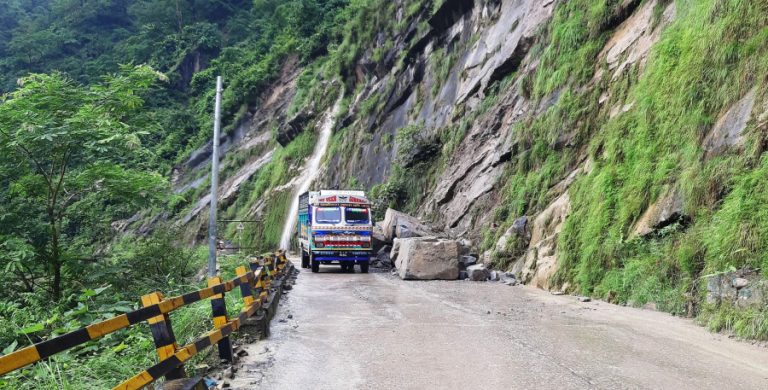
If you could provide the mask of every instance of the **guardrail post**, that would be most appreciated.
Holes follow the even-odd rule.
[[[228,323],[226,306],[224,297],[224,293],[211,296],[211,303],[214,327],[218,329],[223,327]],[[233,362],[233,352],[230,339],[228,336],[223,338],[217,342],[220,359],[226,360],[229,362]],[[208,288],[223,283],[220,277],[216,276],[208,279]]]
[[[252,282],[244,283],[240,284],[240,288],[245,307],[246,308],[250,307],[254,302],[253,291],[252,286]],[[241,266],[236,269],[236,275],[241,277],[247,274],[246,268],[245,266]]]
[[[167,314],[163,314],[150,318],[148,321],[158,356],[160,361],[164,361],[174,355],[179,350],[172,328],[170,318]],[[151,306],[160,303],[164,297],[160,292],[155,292],[141,297],[143,307]],[[166,374],[166,379],[176,379],[185,378],[186,374],[183,365]]]

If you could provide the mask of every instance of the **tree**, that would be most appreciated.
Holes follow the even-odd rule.
[[[0,161],[9,175],[2,180],[7,181],[10,215],[26,215],[25,222],[3,227],[0,237],[5,237],[2,245],[15,248],[15,265],[9,268],[23,271],[32,251],[37,261],[44,263],[52,297],[57,300],[62,297],[62,271],[75,258],[64,252],[68,249],[72,221],[83,221],[82,212],[86,205],[94,217],[106,210],[125,209],[123,205],[145,205],[165,192],[166,182],[159,174],[131,168],[132,163],[142,152],[140,137],[142,133],[129,125],[129,115],[143,105],[139,93],[149,88],[156,79],[163,76],[146,66],[124,66],[119,74],[103,78],[103,82],[89,87],[81,86],[63,74],[34,74],[19,80],[19,89],[2,97],[0,101],[0,151],[5,157]],[[19,243],[19,238],[30,244],[34,252]],[[34,278],[25,278],[23,283],[30,288]],[[46,226],[42,234],[36,221]],[[77,215],[69,215],[72,209],[79,209]]]

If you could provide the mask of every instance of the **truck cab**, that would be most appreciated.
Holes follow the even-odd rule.
[[[370,208],[371,204],[363,191],[322,190],[315,192],[307,192],[299,196],[298,228],[299,242],[302,258],[302,268],[311,268],[313,272],[318,272],[320,264],[338,264],[344,272],[354,272],[355,264],[359,265],[361,272],[367,273],[372,252],[371,232],[373,227]]]

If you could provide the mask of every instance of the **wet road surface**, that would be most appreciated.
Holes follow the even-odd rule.
[[[726,336],[711,333],[687,320],[658,312],[622,307],[601,302],[579,302],[571,296],[555,296],[533,288],[490,282],[439,281],[421,282],[400,280],[386,273],[340,274],[337,266],[323,266],[319,275],[303,270],[291,292],[286,295],[273,322],[271,338],[244,347],[249,352],[231,385],[239,389],[669,389],[768,389],[768,348],[730,339]]]

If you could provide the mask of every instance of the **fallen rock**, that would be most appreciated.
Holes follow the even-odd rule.
[[[464,267],[468,267],[477,263],[477,258],[473,256],[469,255],[465,255],[460,257],[460,265],[461,263]]]
[[[737,289],[740,289],[745,287],[749,284],[749,280],[745,279],[746,278],[737,277],[732,280],[732,286]]]
[[[768,280],[761,276],[760,271],[752,269],[742,269],[732,272],[709,276],[706,281],[707,294],[706,298],[706,302],[711,305],[722,304],[726,304],[743,308],[752,307],[762,308],[768,306]]]
[[[416,218],[393,209],[387,209],[383,223],[381,225],[384,238],[386,242],[393,242],[395,238],[405,238],[424,237],[437,236],[436,232]]]
[[[386,246],[391,243],[391,240],[387,240],[381,226],[378,222],[373,228],[371,238],[372,236],[372,248],[374,252],[378,252],[382,248]]]
[[[455,240],[443,239],[432,237],[420,237],[416,238],[397,239],[393,247],[393,252],[399,243],[399,251],[395,263],[400,278],[406,280],[410,279],[429,280],[437,279],[446,280],[456,280],[459,275],[459,245]]]
[[[494,270],[490,272],[490,280],[493,281],[499,281],[500,279],[500,274],[499,272]]]
[[[591,300],[591,298],[589,297],[581,296],[577,296],[577,300],[580,302],[590,302]]]
[[[489,279],[490,275],[490,271],[482,264],[475,264],[467,267],[467,273],[470,280],[475,281],[485,281]]]
[[[376,259],[380,262],[382,266],[386,267],[390,267],[392,266],[392,262],[390,256],[391,250],[392,252],[392,247],[388,245],[386,245],[378,250],[376,257]]]
[[[391,262],[396,265],[399,256],[400,248],[400,240],[396,238],[393,242],[389,257]]]
[[[468,275],[466,270],[461,270],[460,272],[459,270],[459,275],[458,279],[461,280],[468,280]]]

